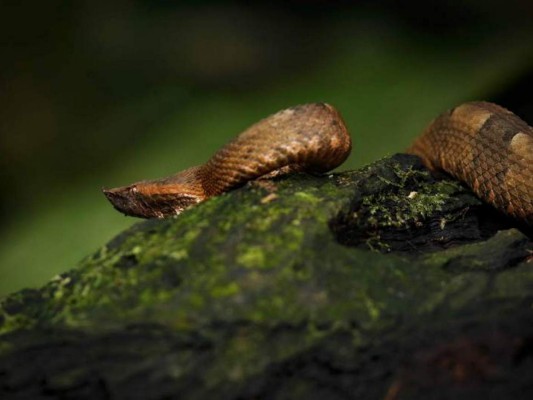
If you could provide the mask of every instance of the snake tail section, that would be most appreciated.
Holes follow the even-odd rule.
[[[419,156],[430,169],[442,170],[464,182],[483,200],[509,215],[533,227],[533,129],[524,121],[508,110],[495,104],[484,102],[469,102],[461,105],[438,116],[414,143],[408,152]]]

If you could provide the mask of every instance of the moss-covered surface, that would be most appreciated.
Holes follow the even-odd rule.
[[[0,397],[131,398],[142,393],[144,398],[288,398],[429,398],[424,390],[440,385],[459,398],[475,386],[480,397],[488,390],[510,394],[532,370],[533,304],[533,272],[531,239],[516,229],[497,230],[507,225],[457,182],[433,179],[414,157],[398,155],[357,171],[318,177],[299,175],[258,182],[205,202],[173,219],[140,223],[124,232],[72,270],[60,276],[41,289],[20,291],[2,300],[0,314]]]

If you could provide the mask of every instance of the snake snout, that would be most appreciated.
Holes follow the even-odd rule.
[[[135,216],[139,214],[139,200],[136,195],[136,190],[134,185],[129,186],[107,189],[102,189],[103,193],[113,206],[117,210],[127,215]]]

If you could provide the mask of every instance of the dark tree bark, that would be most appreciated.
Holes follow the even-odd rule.
[[[533,399],[533,273],[531,233],[484,205],[460,184],[445,177],[433,178],[414,156],[397,155],[360,170],[325,176],[292,175],[271,181],[258,181],[197,206],[174,219],[138,223],[82,262],[77,269],[67,272],[40,289],[19,291],[2,300],[0,314],[0,399],[168,398],[208,399]]]

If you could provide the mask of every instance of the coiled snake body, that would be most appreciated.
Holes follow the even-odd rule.
[[[131,185],[107,190],[103,192],[116,209],[128,215],[146,218],[162,218],[177,214],[195,204],[239,186],[249,181],[279,170],[284,172],[293,171],[326,172],[340,165],[348,156],[351,150],[351,140],[341,116],[331,105],[320,103],[314,103],[294,107],[281,111],[256,123],[214,154],[208,162],[163,179],[137,182]],[[442,170],[464,182],[482,199],[507,214],[529,225],[533,225],[533,129],[511,112],[495,104],[484,102],[471,102],[459,106],[442,114],[431,123],[407,152],[420,156],[429,169]]]

